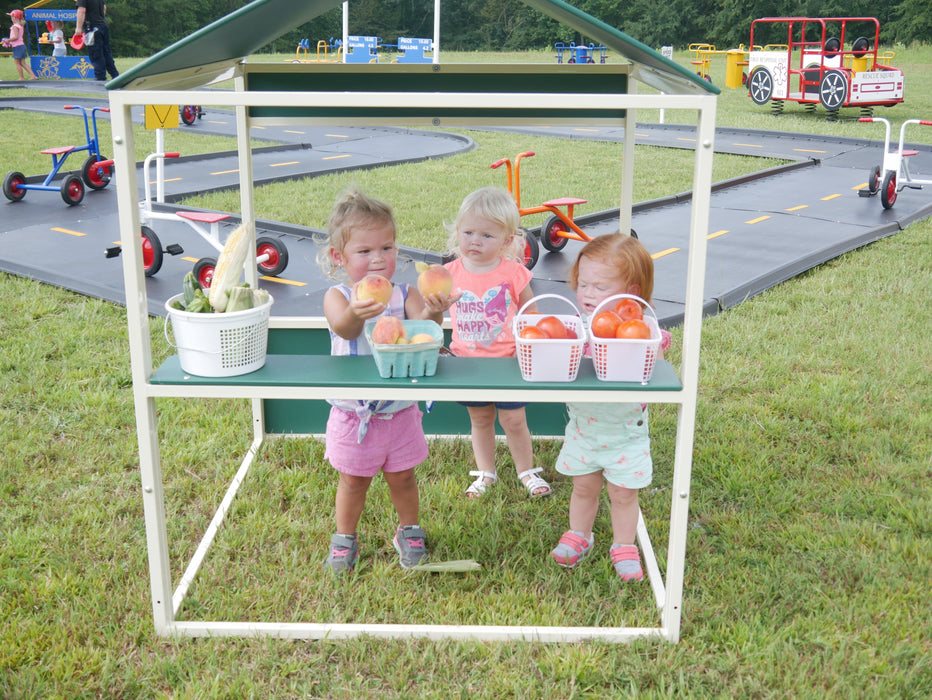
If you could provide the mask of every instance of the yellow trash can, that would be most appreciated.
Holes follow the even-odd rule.
[[[740,49],[731,49],[726,52],[726,68],[725,85],[729,88],[740,88],[743,84],[743,69],[746,62],[747,52]]]

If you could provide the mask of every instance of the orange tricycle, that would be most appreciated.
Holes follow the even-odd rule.
[[[508,190],[514,197],[521,216],[547,212],[552,213],[542,227],[539,235],[541,244],[548,252],[558,252],[565,247],[569,239],[585,242],[592,240],[574,221],[574,208],[578,205],[585,204],[588,200],[570,197],[566,197],[548,200],[537,206],[522,207],[520,193],[520,163],[522,158],[535,156],[535,151],[528,151],[517,154],[513,166],[510,159],[501,159],[490,165],[493,170],[503,165],[507,167]],[[536,242],[532,237],[528,237],[534,252],[531,256],[536,263],[537,257]],[[533,267],[532,262],[528,267]]]

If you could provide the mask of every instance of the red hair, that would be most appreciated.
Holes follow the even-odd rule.
[[[652,296],[654,273],[653,259],[637,238],[619,233],[597,236],[583,247],[571,269],[568,284],[571,289],[576,290],[578,282],[579,262],[585,256],[616,268],[620,279],[629,287],[636,285],[639,289],[639,296],[649,303],[652,303]]]

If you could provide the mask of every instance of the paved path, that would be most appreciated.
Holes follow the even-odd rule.
[[[796,165],[717,185],[712,200],[705,308],[711,314],[850,250],[893,233],[932,213],[930,191],[903,190],[892,210],[883,210],[878,197],[858,197],[871,167],[881,161],[882,140],[841,138],[722,128],[716,134],[716,151],[795,160]],[[23,203],[0,202],[0,269],[122,303],[124,296],[119,259],[104,259],[103,250],[120,238],[116,229],[115,192],[108,189],[89,193],[81,206],[67,207],[55,193],[29,192]],[[256,149],[255,168],[257,183],[332,171],[384,165],[403,160],[451,155],[473,146],[470,140],[457,135],[406,129],[307,127],[258,131],[252,136],[288,143],[283,147]],[[655,299],[661,319],[672,324],[681,316],[684,299],[689,207],[685,194],[635,206],[634,227],[657,261]],[[291,259],[282,277],[263,280],[276,299],[276,315],[320,315],[322,297],[330,282],[322,278],[314,260],[318,249],[313,230],[277,222],[260,222],[262,234],[282,237]],[[157,231],[163,243],[181,243],[188,262],[166,256],[161,272],[147,281],[151,312],[164,314],[163,301],[180,289],[180,279],[198,257],[214,254],[210,246],[184,225],[159,222]],[[235,153],[173,160],[166,192],[168,200],[190,193],[239,185]],[[562,253],[544,254],[535,270],[534,291],[566,294],[565,277],[579,245],[572,241]],[[638,124],[635,134],[638,143],[677,148],[694,147],[694,128],[686,126]],[[529,130],[547,136],[623,141],[623,128],[555,128]],[[209,110],[191,129],[201,133],[233,134],[232,112]],[[63,99],[37,98],[4,100],[0,89],[0,106],[62,114]],[[932,147],[918,146],[911,165],[915,177],[932,178]],[[581,218],[591,235],[608,232],[617,227],[617,218],[610,212]],[[429,252],[405,249],[405,258],[437,259]],[[412,281],[415,275],[413,263],[398,272],[399,279]],[[865,125],[865,132],[877,137],[881,127]],[[92,106],[93,97],[73,101]]]

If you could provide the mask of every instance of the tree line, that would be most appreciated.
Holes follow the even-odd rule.
[[[881,43],[907,45],[932,42],[932,0],[667,0],[661,3],[656,0],[576,0],[570,3],[654,49],[667,44],[681,50],[693,42],[714,43],[720,50],[748,43],[751,20],[768,16],[806,16],[815,17],[854,16],[876,17],[881,23]],[[509,51],[551,48],[556,41],[586,43],[591,41],[517,0],[441,0],[441,50],[470,51]],[[123,57],[146,57],[244,5],[244,0],[161,0],[157,2],[138,2],[134,0],[107,0],[114,54]],[[432,38],[434,0],[349,0],[349,33],[380,36],[385,44],[396,44],[398,36]],[[338,7],[299,27],[295,27],[264,50],[276,53],[292,53],[300,40],[309,39],[312,51],[318,41],[342,36],[342,10]]]

